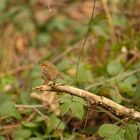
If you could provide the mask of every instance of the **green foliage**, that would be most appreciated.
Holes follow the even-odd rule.
[[[128,19],[127,21],[126,17],[122,16],[113,16],[113,23],[116,27],[117,26],[124,28],[128,26],[126,26],[128,23]]]
[[[98,131],[99,135],[104,138],[106,138],[110,140],[121,140],[119,139],[124,140],[137,140],[138,134],[138,129],[136,124],[129,124],[122,128],[115,125],[109,124],[105,124],[101,125]]]
[[[138,136],[138,130],[136,125],[134,124],[129,124],[131,125],[127,125],[125,128],[125,139],[128,140],[137,140]]]
[[[66,20],[62,17],[57,17],[53,19],[50,23],[49,25],[48,23],[47,30],[50,31],[56,30],[64,32],[66,30],[66,26],[70,24],[70,21],[68,20]]]
[[[109,75],[113,76],[117,75],[121,72],[123,71],[123,66],[119,63],[114,61],[110,61],[107,66],[107,71]]]
[[[22,122],[22,125],[27,128],[32,128],[30,129],[35,128],[36,128],[40,125],[38,123],[34,122]]]
[[[37,40],[38,44],[45,44],[49,43],[50,39],[50,36],[48,34],[44,33],[40,33],[37,37]]]
[[[82,119],[82,118],[84,114],[84,110],[83,105],[80,104],[82,103],[76,102],[72,102],[71,106],[71,110],[74,115],[80,119]]]
[[[111,89],[109,93],[111,98],[113,98],[111,99],[118,103],[121,103],[122,101],[122,100],[118,95],[116,90],[112,89]]]
[[[109,124],[104,124],[101,126],[100,127],[98,131],[100,136],[104,138],[107,138],[109,140],[121,140],[119,139],[124,140],[124,130],[119,127],[115,125]]]
[[[14,139],[17,140],[21,140],[26,139],[30,137],[32,133],[29,129],[20,129],[16,131],[15,131],[14,135]]]
[[[119,126],[115,125],[116,121],[111,119],[111,117],[102,113],[90,111],[85,120],[85,112],[87,105],[86,101],[79,97],[68,95],[65,92],[59,99],[57,95],[53,99],[45,97],[47,101],[42,100],[38,101],[30,97],[33,87],[44,84],[41,74],[41,69],[37,62],[44,59],[52,60],[60,71],[64,75],[64,79],[56,80],[57,83],[62,83],[75,86],[75,77],[77,61],[85,36],[88,30],[88,37],[80,62],[77,80],[79,88],[84,89],[94,84],[90,91],[100,96],[105,96],[124,106],[129,106],[139,111],[140,89],[139,83],[140,79],[140,72],[131,74],[125,77],[125,74],[140,68],[139,55],[140,45],[139,20],[135,14],[140,12],[139,7],[138,0],[124,0],[120,2],[109,0],[107,4],[111,15],[111,19],[108,18],[108,13],[104,12],[103,7],[100,7],[100,2],[96,1],[96,11],[92,18],[88,22],[88,17],[91,17],[90,13],[93,4],[92,1],[68,0],[64,3],[58,2],[50,5],[54,11],[51,14],[46,7],[45,1],[35,0],[12,1],[8,0],[0,0],[0,67],[0,120],[1,132],[0,140],[5,140],[9,138],[16,140],[25,140],[68,139],[91,139],[90,134],[94,140],[98,137],[109,140],[137,140],[140,129],[140,124],[133,122],[127,122],[124,126],[121,122]],[[32,108],[28,109],[24,108],[15,108],[15,104],[22,104],[26,105],[35,104],[45,104],[46,108],[39,108],[40,113]],[[36,65],[32,68],[26,68],[26,63],[32,63]],[[17,129],[8,129],[17,123],[21,126]],[[42,92],[33,91],[41,97]],[[83,131],[83,126],[87,120],[86,128]],[[1,130],[7,126],[8,124],[7,130]],[[20,66],[25,64],[25,69]],[[129,103],[127,99],[133,102]],[[107,124],[99,125],[106,122]],[[57,111],[61,113],[56,114]],[[113,122],[115,124],[108,124]]]
[[[87,105],[86,101],[82,98],[77,96],[73,96],[72,99],[73,101],[78,102],[84,105],[84,106],[88,106]]]
[[[15,105],[13,101],[7,100],[5,102],[4,100],[1,104],[0,102],[0,116],[8,116],[11,117],[9,116],[14,117],[17,119],[20,119],[21,117],[19,113],[15,107],[13,106]]]
[[[64,96],[61,100],[62,104],[61,105],[61,114],[62,116],[66,114],[67,112],[71,110],[74,116],[79,117],[77,118],[82,119],[84,115],[85,111],[84,110],[84,106],[88,105],[87,104],[85,100],[79,97],[75,96],[71,96],[67,95],[69,96]]]
[[[127,78],[123,81],[119,83],[119,87],[121,91],[121,92],[125,93],[130,96],[133,96],[134,92],[135,94],[136,86],[135,88],[134,84],[135,86],[138,81],[139,80],[135,77],[137,76],[131,76]]]
[[[139,101],[140,99],[140,85],[137,85],[136,89],[133,95],[133,101]]]
[[[21,92],[20,99],[22,104],[29,104],[31,99],[30,100],[30,96],[29,92],[23,92],[22,94]]]
[[[82,65],[84,64],[80,65],[79,64],[78,76],[77,77],[77,81],[80,83],[85,83],[85,81],[92,81],[93,77],[93,76],[91,72],[90,67],[88,64]]]
[[[61,121],[55,114],[52,114],[49,119],[47,126],[48,126],[47,131],[47,133],[51,133],[53,130],[58,129],[62,129],[62,131],[65,127],[64,123],[62,122]]]
[[[66,114],[70,109],[71,105],[71,100],[65,100],[61,106],[60,110],[61,108],[61,114],[62,116]]]
[[[6,90],[6,86],[8,85],[12,85],[14,87],[12,88],[17,88],[18,87],[18,83],[17,79],[13,76],[7,75],[8,76],[4,76],[4,77],[0,79],[0,90],[1,92],[5,90]]]

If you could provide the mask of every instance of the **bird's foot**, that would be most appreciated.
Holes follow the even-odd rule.
[[[48,86],[54,87],[56,84],[55,82],[51,81],[50,81],[45,84]]]
[[[49,86],[53,87],[62,86],[66,84],[58,84],[53,81],[50,81],[46,84]]]

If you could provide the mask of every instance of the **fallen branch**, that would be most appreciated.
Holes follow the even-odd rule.
[[[108,110],[114,114],[116,114],[116,116],[122,116],[138,121],[140,121],[140,112],[136,111],[132,108],[128,108],[117,103],[105,97],[96,95],[90,92],[86,91],[82,89],[81,89],[66,85],[60,85],[53,83],[54,84],[43,85],[33,88],[33,90],[46,91],[60,92],[64,92],[68,93],[72,95],[78,96],[83,98],[92,105],[100,106]]]

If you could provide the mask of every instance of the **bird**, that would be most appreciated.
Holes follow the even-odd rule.
[[[49,61],[45,60],[46,61],[41,62],[42,74],[43,78],[45,79],[45,83],[49,83],[47,82],[51,81],[55,82],[56,80],[56,79],[60,78],[63,79],[63,76],[59,71],[54,64]]]

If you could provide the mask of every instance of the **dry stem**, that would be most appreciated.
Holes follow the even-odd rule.
[[[83,98],[91,104],[89,105],[93,105],[100,106],[117,115],[118,116],[124,116],[132,119],[138,121],[140,121],[140,112],[136,111],[132,108],[128,108],[117,103],[105,97],[96,95],[90,92],[86,91],[85,90],[74,87],[67,85],[60,85],[53,83],[54,84],[42,85],[34,88],[34,90],[44,91],[48,91],[52,92],[51,91],[61,92],[65,93],[64,92],[77,96],[78,96]]]

